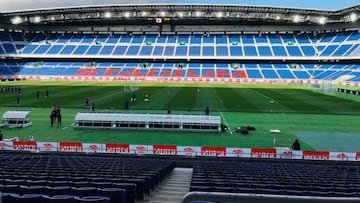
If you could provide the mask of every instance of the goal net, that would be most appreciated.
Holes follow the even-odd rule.
[[[127,81],[125,81],[124,84],[124,92],[131,92],[135,91],[139,89],[138,82],[133,81],[129,80]]]
[[[321,93],[322,93],[326,95],[335,95],[335,93],[337,90],[338,89],[334,88],[331,80],[322,80],[320,85],[318,85],[318,87]]]
[[[291,149],[293,142],[291,138],[282,137],[278,136],[274,136],[273,142],[274,146],[274,148],[278,148],[279,147],[283,148],[287,148]]]

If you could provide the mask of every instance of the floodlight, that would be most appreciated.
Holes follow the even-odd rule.
[[[179,12],[177,13],[180,18],[183,18],[184,14],[183,12]]]
[[[34,19],[34,23],[40,23],[41,21],[41,17],[40,16],[36,16]]]
[[[105,18],[111,18],[112,17],[112,13],[110,12],[105,12],[104,15]]]
[[[219,18],[223,17],[223,12],[220,11],[216,13],[216,16]]]
[[[18,16],[13,18],[12,17],[11,22],[13,24],[19,24],[23,22],[21,18]]]
[[[53,15],[50,19],[51,21],[55,21],[56,20],[54,16]]]
[[[350,18],[351,21],[354,22],[358,19],[358,15],[357,17],[356,13],[351,13]]]
[[[196,11],[195,16],[197,17],[201,17],[202,16],[202,12],[200,11]]]
[[[166,13],[164,12],[166,11],[161,11],[160,14],[163,18],[164,17]]]
[[[318,20],[319,24],[324,25],[326,23],[327,19],[326,17],[320,17]]]
[[[142,11],[141,14],[141,16],[145,17],[146,16],[149,14],[145,11]]]
[[[125,18],[129,18],[130,16],[130,12],[125,12],[124,15]]]
[[[275,19],[278,20],[282,19],[281,18],[280,15],[277,15]]]
[[[300,16],[298,15],[294,15],[293,18],[293,22],[296,23],[300,22]]]
[[[236,18],[240,18],[240,14],[238,14],[237,13]]]

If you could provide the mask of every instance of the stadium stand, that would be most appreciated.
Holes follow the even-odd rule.
[[[65,55],[88,55],[101,56],[105,55],[122,56],[216,56],[220,57],[247,56],[287,56],[291,57],[296,56],[350,56],[356,54],[358,50],[360,34],[355,31],[347,32],[337,32],[322,34],[314,37],[309,34],[296,35],[294,34],[280,34],[276,35],[268,34],[257,35],[239,34],[209,35],[173,35],[167,34],[154,36],[150,34],[120,35],[66,34],[62,35],[58,34],[25,34],[22,36],[17,33],[5,32],[1,33],[0,39],[2,48],[0,53],[4,55],[9,54],[30,55],[55,55],[60,56]]]
[[[319,84],[324,81],[337,81],[359,87],[360,77],[359,67],[360,41],[359,24],[352,16],[359,10],[359,6],[333,11],[287,8],[219,5],[143,5],[65,8],[0,13],[0,80],[22,79],[39,80],[89,80],[126,81],[130,78],[136,81],[170,81],[258,83],[271,83],[275,82]],[[166,158],[164,153],[142,154],[126,157],[118,155],[114,156],[87,155],[34,153],[39,152],[35,142],[30,141],[20,148],[13,144],[2,143],[4,148],[11,147],[11,153],[0,153],[0,189],[3,203],[32,202],[52,203],[57,202],[88,202],[133,203],[143,201],[175,168],[176,162]],[[254,157],[235,162],[214,160],[219,155],[215,147],[205,147],[204,156],[212,156],[210,162],[200,161],[190,153],[194,163],[190,191],[205,191],[210,196],[214,192],[269,195],[283,195],[280,203],[293,196],[327,197],[330,201],[334,197],[360,197],[360,185],[359,166],[355,164],[337,164],[321,164],[302,161],[251,161]],[[80,153],[73,145],[64,147],[56,143],[57,152]],[[176,146],[163,146],[173,155],[177,155]],[[91,118],[75,127],[86,127],[95,119]],[[323,16],[329,20],[329,25],[318,22]],[[16,153],[15,150],[30,150],[30,153]],[[303,22],[294,22],[293,16],[301,18]],[[105,128],[111,128],[115,123],[106,123]],[[355,163],[358,159],[358,154],[353,153]],[[195,203],[212,203],[203,200]],[[227,153],[224,146],[222,154]]]
[[[145,194],[149,194],[175,167],[175,162],[168,160],[159,160],[128,158],[112,157],[100,157],[84,156],[86,157],[31,154],[18,154],[1,154],[1,168],[0,189],[2,192],[3,203],[17,202],[20,199],[27,198],[34,202],[36,198],[44,202],[55,202],[48,199],[59,199],[63,201],[67,199],[76,199],[76,202],[86,202],[87,196],[100,196],[97,198],[109,198],[111,203],[133,203],[137,200],[142,200]]]
[[[226,58],[231,57],[237,57],[241,59],[245,57],[315,57],[352,56],[357,55],[360,35],[355,31],[329,33],[313,36],[306,34],[297,35],[283,34],[275,35],[271,34],[255,35],[212,35],[208,36],[202,35],[129,35],[57,34],[26,34],[22,35],[18,33],[4,32],[0,34],[0,55],[4,56],[13,55],[23,57],[31,56],[36,57],[65,57],[70,58],[79,56],[98,57],[129,57],[129,59],[136,57],[171,57],[175,58],[210,57]],[[43,61],[23,62],[3,61],[0,65],[0,73],[2,78],[14,77],[59,76],[121,76],[169,78],[174,77],[189,78],[193,77],[206,78],[236,78],[259,79],[287,79],[304,80],[308,79],[325,80],[335,80],[344,76],[349,76],[344,81],[359,82],[357,65],[347,64],[255,64],[240,63],[235,68],[232,63],[215,63],[211,64],[197,63],[185,63],[180,69],[177,63],[149,63],[145,68],[142,63],[82,62],[49,62]]]
[[[263,194],[286,195],[313,196],[328,196],[335,197],[340,196],[355,197],[359,197],[359,181],[358,166],[350,166],[322,165],[311,163],[282,163],[238,162],[231,163],[227,162],[196,162],[193,167],[193,173],[190,191],[222,192],[239,193],[252,193]]]

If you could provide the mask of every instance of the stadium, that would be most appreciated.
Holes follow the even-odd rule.
[[[40,203],[71,202],[123,203],[164,202],[202,203],[229,202],[359,202],[360,198],[360,138],[359,116],[360,88],[360,5],[334,10],[311,9],[269,6],[184,4],[122,4],[116,5],[62,7],[1,12],[0,17],[0,128],[0,190],[3,203],[31,202]],[[294,147],[296,139],[300,143],[301,149]]]

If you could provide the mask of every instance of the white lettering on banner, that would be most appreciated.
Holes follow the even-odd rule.
[[[80,146],[61,146],[60,151],[67,151],[76,152],[80,152],[82,151],[82,147]]]
[[[272,153],[260,152],[254,152],[250,155],[252,155],[252,157],[261,158],[276,158],[276,154]]]
[[[17,150],[36,150],[37,148],[37,146],[31,145],[32,144],[28,145],[24,144],[26,145],[14,145],[14,149]]]
[[[107,149],[106,147],[106,152],[113,153],[129,153],[129,148],[115,147],[108,147]]]
[[[304,157],[303,155],[304,159],[317,160],[327,160],[330,158],[328,156],[324,155],[304,155]]]
[[[204,156],[214,156],[221,157],[225,157],[226,153],[227,152],[221,151],[206,150],[202,150],[204,151],[201,151],[201,155]]]
[[[177,150],[175,149],[170,149],[164,148],[166,149],[161,149],[157,148],[159,149],[154,149],[154,154],[161,155],[175,155],[177,154]]]

